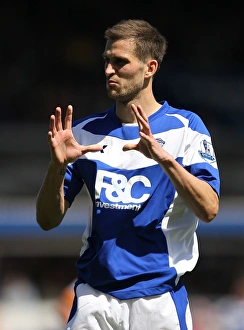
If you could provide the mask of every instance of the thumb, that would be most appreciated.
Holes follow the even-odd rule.
[[[138,148],[138,144],[133,144],[127,143],[129,144],[124,145],[122,149],[124,151],[137,150]]]
[[[82,146],[83,148],[82,152],[84,153],[91,152],[101,151],[102,150],[102,146],[98,144],[94,144],[92,145],[86,146]]]

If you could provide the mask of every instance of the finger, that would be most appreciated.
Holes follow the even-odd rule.
[[[48,132],[48,138],[47,136],[48,142],[51,146],[51,142],[53,137],[53,132],[51,131]]]
[[[136,105],[135,104],[131,104],[131,108],[135,115],[137,119],[140,119],[140,112],[139,114],[138,109]]]
[[[140,105],[138,105],[137,108],[138,117],[140,121],[140,122],[143,126],[145,128],[149,128],[149,124],[147,115],[146,114]]]
[[[149,135],[151,134],[151,131],[147,115],[146,114],[142,107],[139,104],[137,108],[137,110],[139,115],[141,126],[142,124],[143,128],[141,131],[142,131]]]
[[[137,110],[140,116],[144,121],[148,123],[148,118],[145,112],[141,106],[139,104],[137,107]]]
[[[123,151],[138,150],[138,144],[128,144],[124,145],[122,149]]]
[[[70,104],[67,108],[65,119],[65,129],[72,129],[72,122],[73,108]]]
[[[133,103],[132,108],[132,109],[134,112],[138,121],[142,124],[144,125],[148,123],[148,118],[143,109],[140,105],[136,106]]]
[[[62,129],[62,123],[61,112],[61,108],[59,107],[57,107],[55,113],[56,121],[55,119],[55,124],[57,131],[63,130]]]
[[[139,130],[142,130],[143,129],[143,125],[142,125],[140,113],[139,113],[136,105],[135,104],[131,104],[131,108],[134,113],[136,117],[137,122],[139,127]]]
[[[102,146],[97,144],[93,144],[95,145],[83,146],[82,150],[82,154],[84,154],[88,152],[94,152],[102,150]]]
[[[139,134],[141,138],[147,141],[150,141],[150,136],[142,131],[140,131]]]
[[[49,125],[49,130],[48,135],[50,132],[52,138],[56,132],[55,121],[55,115],[51,115]]]

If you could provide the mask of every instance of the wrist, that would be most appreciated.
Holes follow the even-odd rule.
[[[63,177],[64,177],[64,176],[66,172],[67,165],[65,164],[57,164],[51,161],[49,165],[50,170],[54,173]]]

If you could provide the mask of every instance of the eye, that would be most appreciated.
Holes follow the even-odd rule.
[[[125,65],[129,62],[128,60],[120,57],[112,57],[114,58],[103,57],[104,62],[104,66],[107,67],[109,63],[113,68],[118,69],[119,69]]]
[[[117,66],[120,67],[124,66],[127,62],[127,61],[121,58],[115,58],[113,62],[115,63],[113,64]]]
[[[109,60],[108,58],[104,57],[103,58],[105,66],[108,64]]]

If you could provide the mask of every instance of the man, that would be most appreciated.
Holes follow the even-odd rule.
[[[198,258],[198,250],[195,230],[199,219],[207,223],[214,219],[218,211],[220,183],[218,170],[209,132],[199,117],[192,112],[171,107],[166,101],[160,103],[155,99],[152,89],[153,79],[159,68],[165,54],[167,45],[166,39],[150,24],[142,20],[124,20],[105,31],[106,46],[103,55],[105,63],[106,86],[109,97],[115,101],[114,106],[107,111],[78,120],[72,126],[72,106],[68,105],[63,127],[61,119],[61,108],[56,108],[55,115],[50,116],[50,128],[48,138],[51,154],[51,161],[45,178],[37,199],[37,221],[44,230],[49,230],[59,225],[75,197],[85,184],[92,202],[92,210],[91,219],[83,236],[83,245],[77,265],[78,279],[75,285],[75,299],[66,330],[102,329],[141,330],[180,330],[192,329],[191,315],[186,291],[181,279],[182,275],[194,268]]]

